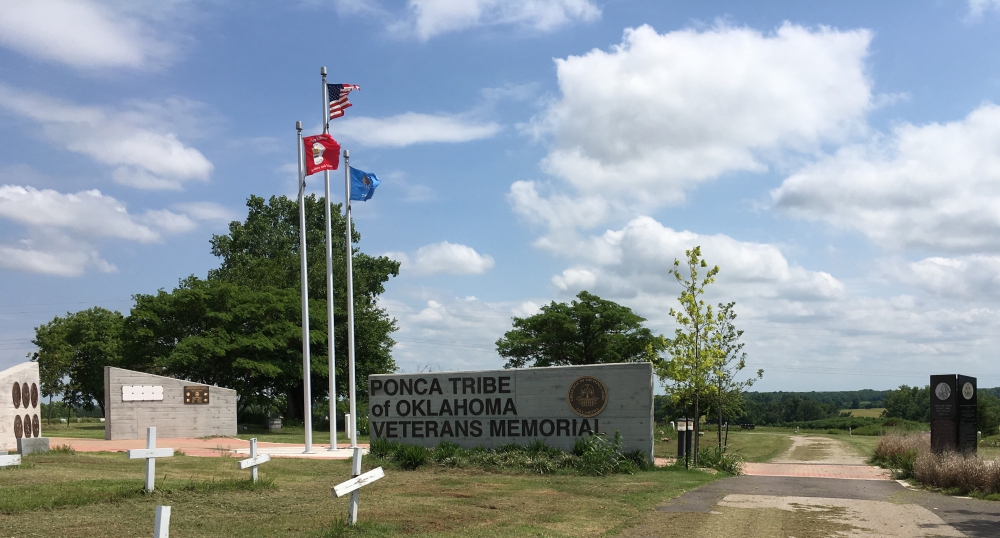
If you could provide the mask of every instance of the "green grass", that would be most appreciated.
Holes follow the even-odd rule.
[[[739,453],[747,462],[766,462],[785,452],[791,445],[788,428],[766,428],[760,427],[752,431],[732,429],[729,431],[727,451]],[[654,446],[654,456],[659,457],[675,458],[677,453],[676,434],[667,427],[657,426],[654,430],[655,441]],[[701,448],[717,446],[718,440],[716,429],[707,429],[701,438],[700,443]],[[662,442],[662,437],[670,437],[670,442]],[[725,430],[723,436],[725,442]]]
[[[840,409],[841,413],[848,412],[851,416],[856,417],[866,417],[877,418],[881,417],[882,412],[885,411],[885,408],[874,408],[870,409]]]
[[[94,439],[104,439],[105,435],[104,423],[96,422],[79,422],[61,423],[54,421],[50,426],[43,419],[41,429],[41,435],[47,437],[83,438]]]
[[[255,488],[248,480],[249,472],[237,470],[235,458],[207,458],[178,456],[157,461],[157,491],[150,495],[141,492],[144,461],[129,461],[121,452],[27,455],[21,467],[0,469],[0,536],[69,536],[110,538],[142,535],[152,528],[155,505],[172,505],[171,529],[179,536],[255,537],[260,536],[512,536],[516,535],[557,536],[600,535],[621,532],[640,521],[649,510],[684,491],[716,479],[705,472],[668,469],[602,477],[561,475],[530,475],[429,467],[407,472],[388,470],[385,478],[364,488],[361,493],[361,524],[346,530],[341,522],[346,514],[347,498],[333,499],[329,488],[349,477],[349,462],[276,458],[261,467],[262,483]]]

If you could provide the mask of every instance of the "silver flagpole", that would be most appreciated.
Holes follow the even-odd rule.
[[[302,132],[302,121],[296,121],[297,137],[297,149],[299,169],[299,187],[298,198],[299,208],[300,262],[302,314],[303,375],[304,393],[305,453],[312,453],[311,395],[311,379],[309,329],[307,268],[305,211],[304,197],[305,179]]]
[[[329,396],[330,450],[337,450],[337,419],[335,379],[334,299],[333,276],[331,203],[330,182],[330,171],[326,170],[324,174],[325,184],[325,217],[326,267],[328,342]],[[326,80],[327,70],[325,66],[321,68],[322,84],[322,92],[324,108],[323,115],[324,134],[329,134],[329,103]]]
[[[347,336],[348,340],[350,417],[350,446],[353,450],[352,477],[360,475],[360,451],[357,444],[357,420],[354,321],[352,253],[350,179],[349,150],[344,150],[345,181],[346,255],[348,330]],[[357,521],[358,503],[358,490],[351,492],[349,508],[348,523],[353,526]]]

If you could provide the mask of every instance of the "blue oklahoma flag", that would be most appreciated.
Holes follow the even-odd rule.
[[[350,172],[351,181],[350,200],[356,200],[365,201],[371,198],[376,187],[381,183],[374,173],[370,173],[351,167]]]

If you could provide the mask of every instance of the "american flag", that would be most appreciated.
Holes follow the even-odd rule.
[[[348,100],[348,94],[353,90],[360,90],[360,86],[349,84],[328,84],[328,94],[330,119],[338,118],[344,115],[344,110],[352,105]]]

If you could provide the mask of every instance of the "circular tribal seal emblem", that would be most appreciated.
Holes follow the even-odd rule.
[[[608,398],[606,386],[597,378],[590,376],[582,376],[574,381],[570,386],[568,393],[568,403],[575,413],[585,418],[590,418],[599,415],[606,407]]]
[[[965,399],[968,400],[972,399],[975,391],[974,388],[970,382],[966,382],[963,386],[962,390],[962,394]]]
[[[947,400],[951,395],[951,389],[949,385],[945,383],[939,383],[935,388],[935,393],[936,397],[940,400]]]

